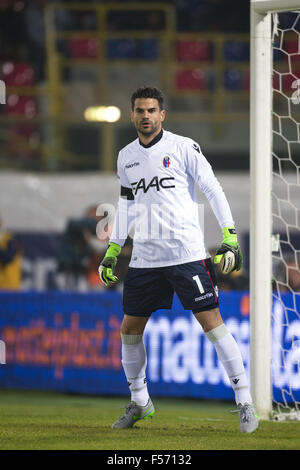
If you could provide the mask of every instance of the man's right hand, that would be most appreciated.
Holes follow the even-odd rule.
[[[101,281],[107,286],[118,281],[118,278],[114,274],[115,269],[117,262],[117,258],[121,251],[121,247],[117,244],[110,242],[107,250],[103,259],[100,264],[98,270]]]

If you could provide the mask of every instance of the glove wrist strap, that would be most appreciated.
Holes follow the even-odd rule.
[[[223,239],[223,243],[237,247],[238,243],[237,241],[237,237],[236,230],[234,226],[230,227],[225,227],[222,229]]]
[[[111,242],[110,241],[109,246],[106,252],[105,257],[116,257],[120,255],[121,249],[120,245],[119,245],[115,243]]]

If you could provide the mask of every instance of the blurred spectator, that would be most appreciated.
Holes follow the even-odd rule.
[[[280,264],[279,270],[277,268],[277,273],[273,281],[273,289],[275,290],[279,289],[280,292],[300,292],[300,271],[297,264],[294,256],[290,256],[283,260]],[[276,285],[278,281],[278,286]]]
[[[8,231],[4,228],[3,222],[0,218],[0,290],[19,290],[21,286],[21,249],[18,243],[13,234]]]
[[[88,234],[93,235],[96,233],[97,220],[95,216],[90,217],[90,208],[85,215],[79,219],[71,219],[68,223],[63,238],[60,252],[58,256],[58,270],[66,274],[66,289],[76,289],[78,284],[79,278],[86,275],[86,268],[90,260],[91,255],[94,251],[89,243],[87,243]]]
[[[101,283],[98,273],[98,267],[103,256],[107,249],[111,228],[106,225],[103,233],[97,233],[97,224],[108,215],[100,216],[96,215],[97,206],[91,206],[86,213],[81,219],[71,219],[68,223],[64,234],[60,252],[58,258],[58,271],[66,274],[66,289],[77,289],[79,283],[84,279],[88,289],[96,289],[105,288]],[[121,284],[126,273],[131,250],[130,242],[128,241],[124,247],[120,256],[116,271],[116,274]],[[118,283],[111,287],[118,288]]]
[[[1,60],[20,60],[26,56],[27,48],[26,46],[27,38],[24,18],[25,12],[25,1],[19,0],[0,0],[0,42]]]
[[[90,256],[86,266],[86,275],[89,287],[93,289],[98,289],[101,284],[100,279],[98,274],[98,270],[99,262],[107,249],[110,234],[110,230],[107,224],[104,228],[104,232],[100,234],[97,233],[97,224],[107,215],[101,216],[96,216],[97,206],[91,206],[88,211],[87,214],[89,218],[96,220],[96,224],[94,232],[84,228],[83,233],[84,239],[86,243],[90,250]]]
[[[27,3],[24,22],[28,39],[28,44],[30,56],[35,72],[36,77],[39,82],[45,79],[45,61],[46,57],[45,48],[45,33],[44,14],[44,10],[49,0],[32,0]]]
[[[111,228],[107,224],[101,234],[97,229],[94,233],[88,231],[84,231],[84,236],[87,243],[90,247],[92,251],[89,261],[86,267],[86,273],[89,287],[95,290],[99,289],[101,285],[106,288],[102,283],[99,277],[98,270],[99,264],[107,249],[112,227]],[[130,238],[128,238],[123,248],[119,257],[115,273],[119,280],[119,282],[111,286],[110,289],[119,288],[122,284],[127,271],[132,249],[132,243]],[[107,214],[102,217],[96,215],[97,206],[93,206],[89,209],[88,213],[90,217],[96,217],[97,225]]]
[[[294,258],[287,263],[288,269],[288,284],[293,291],[296,292],[300,292],[300,272]]]
[[[234,271],[227,275],[223,274],[220,270],[220,264],[214,264],[217,281],[217,285],[219,290],[226,291],[245,290],[249,290],[249,278],[248,274],[243,267],[240,271]],[[212,260],[214,259],[216,248],[210,250]]]

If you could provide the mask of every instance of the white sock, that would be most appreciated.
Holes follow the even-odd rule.
[[[210,341],[214,344],[219,359],[226,371],[235,394],[235,398],[236,404],[252,403],[252,400],[248,385],[248,382],[241,354],[237,344],[233,336],[229,333],[224,324],[223,324],[206,333],[206,335]]]
[[[123,367],[131,393],[131,400],[141,406],[145,406],[149,399],[145,372],[147,363],[146,352],[143,340],[142,335],[127,335],[121,334],[122,344],[122,363]]]

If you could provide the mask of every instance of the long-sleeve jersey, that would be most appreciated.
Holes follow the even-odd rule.
[[[119,154],[117,165],[121,187],[121,191],[113,231],[109,240],[123,247],[133,220],[135,225],[132,254],[129,266],[137,268],[160,267],[181,264],[207,258],[209,255],[205,247],[203,235],[199,220],[199,205],[196,192],[197,185],[207,198],[221,228],[235,225],[228,202],[221,186],[214,174],[211,166],[203,155],[199,145],[191,139],[163,130],[148,146],[144,146],[138,138],[122,149]]]

